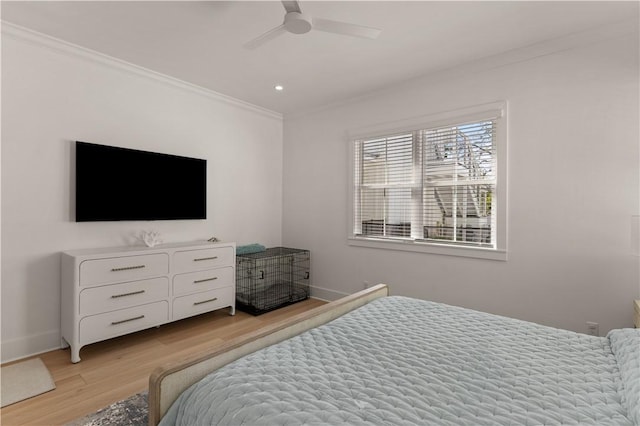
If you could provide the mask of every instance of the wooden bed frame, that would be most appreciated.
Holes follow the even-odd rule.
[[[203,353],[195,354],[184,360],[157,368],[150,376],[149,385],[149,425],[156,426],[175,400],[180,396],[183,391],[213,371],[239,358],[265,347],[282,341],[315,327],[322,325],[375,299],[388,296],[389,292],[387,285],[379,284],[370,288],[294,316],[240,337],[234,339]]]

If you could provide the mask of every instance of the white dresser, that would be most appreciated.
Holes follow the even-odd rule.
[[[133,247],[68,251],[62,253],[61,268],[62,273],[61,316],[62,344],[71,346],[71,362],[80,362],[79,351],[85,345],[229,306],[231,315],[235,315],[235,243],[190,243],[161,245],[153,248]]]

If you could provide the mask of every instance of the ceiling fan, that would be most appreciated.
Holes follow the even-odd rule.
[[[288,1],[281,0],[286,12],[283,23],[243,45],[248,49],[254,49],[286,32],[297,34],[305,34],[313,29],[315,30],[371,39],[376,39],[382,31],[379,29],[325,19],[312,17],[303,13],[297,0]]]

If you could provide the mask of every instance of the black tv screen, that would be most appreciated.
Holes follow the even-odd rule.
[[[122,221],[198,219],[206,219],[206,160],[158,153],[89,143],[77,141],[75,153],[76,175],[76,205],[75,222],[108,221]]]

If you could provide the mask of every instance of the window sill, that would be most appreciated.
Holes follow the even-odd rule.
[[[507,261],[507,254],[506,250],[484,248],[478,247],[463,247],[444,244],[427,243],[410,241],[393,240],[358,237],[348,237],[348,244],[352,246],[365,247],[392,250],[408,251],[435,254],[501,261]]]

